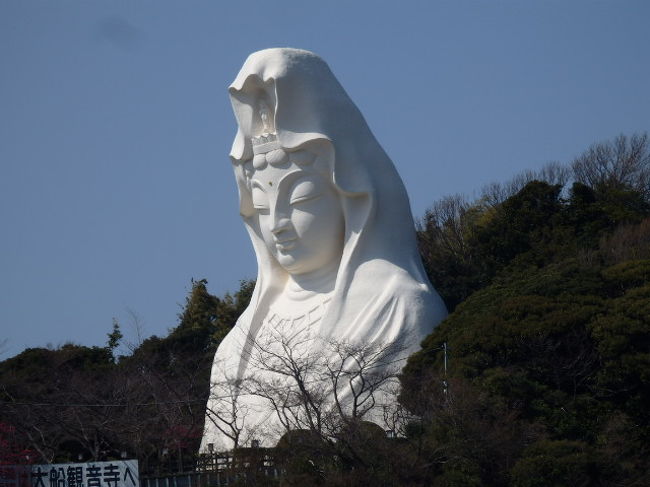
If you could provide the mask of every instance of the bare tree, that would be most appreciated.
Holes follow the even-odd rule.
[[[433,241],[422,243],[433,245],[458,258],[462,259],[466,257],[468,252],[467,237],[468,221],[471,217],[471,206],[464,196],[459,194],[446,197],[434,203],[432,207],[426,211],[424,218],[419,224],[421,237],[425,237]]]
[[[226,379],[221,382],[211,382],[210,396],[206,413],[206,419],[210,421],[219,431],[233,442],[235,449],[248,443],[254,434],[253,430],[244,428],[248,416],[250,412],[248,405],[242,399],[242,381],[233,379],[231,380]]]
[[[554,161],[546,164],[539,170],[526,170],[516,175],[508,181],[504,183],[498,183],[494,182],[484,186],[480,193],[480,201],[489,207],[495,207],[499,205],[522,190],[527,184],[533,181],[542,181],[552,185],[558,185],[563,186],[570,180],[571,174],[571,170],[566,166],[558,162]]]
[[[35,451],[43,462],[49,463],[53,461],[61,444],[66,438],[65,434],[51,418],[50,409],[45,405],[40,405],[19,401],[7,389],[3,387],[0,413],[3,419],[15,429],[29,449]]]
[[[140,347],[144,341],[145,331],[145,327],[144,322],[141,316],[134,309],[127,307],[126,309],[129,319],[128,321],[129,327],[134,336],[134,341],[127,341],[126,345],[131,354]]]
[[[257,340],[252,344],[250,360],[257,372],[244,381],[248,393],[263,399],[267,406],[275,415],[284,430],[308,430],[317,434],[326,441],[337,436],[348,423],[368,420],[383,424],[384,406],[396,402],[397,375],[406,357],[400,355],[406,348],[399,343],[368,345],[362,345],[346,341],[326,340],[310,335],[307,329],[291,330],[275,327],[261,340]]]
[[[264,337],[256,340],[252,343],[250,359],[257,373],[247,378],[248,393],[265,399],[286,431],[297,429],[306,429],[320,433],[323,431],[326,399],[330,392],[326,385],[324,356],[311,352],[317,340],[310,335],[307,329],[290,330],[287,326],[270,327]]]
[[[330,383],[333,396],[333,401],[340,418],[362,419],[372,414],[374,408],[380,405],[382,410],[387,403],[395,402],[396,396],[394,387],[397,383],[397,375],[406,358],[399,355],[405,351],[405,347],[397,343],[387,344],[362,345],[355,343],[330,340],[326,349],[329,353],[329,358],[325,364],[327,371],[326,376]]]
[[[11,393],[6,387],[3,392],[3,417],[10,422],[28,443],[30,448],[38,452],[44,461],[51,462],[61,455],[61,445],[67,444],[68,455],[71,450],[82,451],[96,461],[110,446],[115,433],[115,419],[118,415],[114,405],[118,400],[114,394],[115,390],[111,374],[105,374],[100,380],[95,376],[65,369],[64,365],[59,363],[57,367],[53,367],[49,379],[55,387],[32,394],[28,385],[24,388],[15,388]]]
[[[414,424],[421,419],[410,411],[402,404],[398,400],[393,400],[382,405],[383,421],[387,428],[387,431],[399,437],[406,437],[408,433],[408,426]],[[399,382],[389,384],[388,392],[388,396],[394,398],[399,398],[400,386]]]
[[[637,224],[619,226],[611,235],[606,235],[601,238],[599,246],[600,253],[607,263],[614,264],[629,260],[646,259],[650,258],[650,218],[646,218]]]
[[[132,419],[124,417],[124,426],[137,432],[132,441],[131,447],[140,451],[150,458],[159,457],[162,451],[174,452],[179,470],[183,468],[183,458],[198,447],[205,414],[205,401],[209,392],[205,373],[209,368],[207,355],[198,353],[192,357],[178,346],[158,350],[146,350],[144,346],[123,365],[123,372],[126,385],[125,401],[130,400],[129,404],[134,415]]]
[[[619,135],[613,141],[595,144],[573,161],[572,166],[573,176],[575,180],[596,189],[608,187],[617,189],[630,188],[642,193],[646,198],[650,198],[650,144],[648,140],[648,135],[645,133],[641,135],[635,134],[630,137]]]
[[[556,161],[552,161],[543,166],[537,173],[537,179],[552,185],[558,185],[563,186],[567,184],[571,178],[571,171],[569,167]]]

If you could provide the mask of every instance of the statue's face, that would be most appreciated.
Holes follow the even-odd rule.
[[[258,215],[262,236],[268,249],[282,267],[291,274],[299,275],[338,265],[343,250],[344,221],[338,194],[327,177],[316,170],[313,166],[301,167],[292,162],[282,167],[267,165],[262,169],[256,169],[251,178],[251,189],[253,205]]]

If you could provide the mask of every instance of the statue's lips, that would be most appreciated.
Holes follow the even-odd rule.
[[[294,236],[294,238],[287,239],[280,241],[276,241],[276,247],[281,251],[287,251],[292,249],[296,244],[296,240],[297,240]]]

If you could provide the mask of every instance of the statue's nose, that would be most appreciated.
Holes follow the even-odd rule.
[[[291,223],[289,219],[285,217],[280,217],[274,219],[273,225],[270,231],[275,235],[277,235],[285,230],[289,229]]]

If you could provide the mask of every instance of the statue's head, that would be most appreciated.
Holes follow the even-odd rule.
[[[344,314],[352,313],[366,298],[350,299],[354,295],[365,295],[375,289],[377,276],[406,273],[415,287],[426,281],[417,251],[408,199],[402,182],[390,159],[378,143],[360,112],[324,61],[313,53],[297,49],[279,48],[255,52],[247,59],[229,90],[238,129],[230,152],[239,191],[240,212],[251,237],[258,261],[257,288],[252,301],[262,315],[270,302],[283,292],[285,279],[321,270],[333,279],[334,301],[346,300],[338,309]],[[338,319],[332,314],[337,308],[331,305],[326,321]]]
[[[275,126],[276,103],[263,88],[256,88],[254,83],[251,92],[249,118],[249,135],[252,154],[240,162],[244,181],[240,181],[240,197],[244,192],[242,210],[245,217],[254,219],[260,235],[269,253],[285,271],[294,276],[326,271],[335,276],[343,249],[344,223],[339,192],[333,182],[331,166],[332,150],[331,144],[322,140],[305,141],[301,146],[289,149],[281,145]]]

